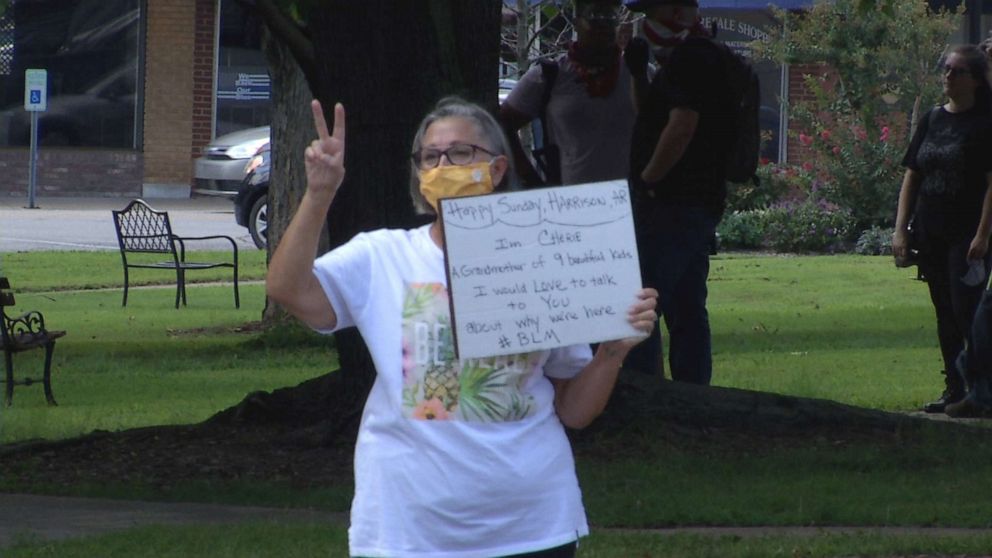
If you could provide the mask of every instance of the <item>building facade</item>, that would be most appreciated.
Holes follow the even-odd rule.
[[[46,69],[48,80],[48,107],[38,118],[37,196],[190,197],[193,160],[213,137],[239,129],[268,124],[270,111],[268,74],[260,48],[262,26],[232,0],[14,0],[0,20],[0,150],[0,196],[26,196],[28,185],[30,119],[24,108],[24,70]]]
[[[132,197],[190,197],[193,184],[193,161],[212,138],[241,129],[270,123],[269,79],[261,47],[261,23],[239,7],[237,0],[12,0],[0,19],[0,196],[28,196],[30,118],[24,107],[26,69],[47,70],[48,107],[38,118],[37,196]],[[761,38],[774,23],[765,0],[701,0],[702,14],[718,27],[721,39],[746,52],[748,42]],[[775,138],[765,156],[771,160],[787,160],[794,147],[787,139],[788,119],[782,118],[781,99],[803,94],[801,76],[809,70],[782,68],[766,64],[760,67],[763,89],[763,125]],[[977,42],[987,37],[992,24],[992,0],[930,0],[935,5],[967,10],[955,42]],[[812,0],[781,0],[773,3],[787,9],[801,9]]]

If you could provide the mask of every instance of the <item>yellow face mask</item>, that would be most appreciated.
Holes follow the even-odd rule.
[[[466,165],[452,166],[439,166],[426,171],[419,170],[420,192],[436,213],[438,209],[438,200],[442,198],[458,197],[491,193],[494,189],[490,168],[490,163],[485,161]]]

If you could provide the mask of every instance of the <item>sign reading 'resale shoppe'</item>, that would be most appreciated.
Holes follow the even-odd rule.
[[[441,221],[445,237],[446,261],[456,350],[460,359],[523,353],[582,343],[598,342],[640,335],[627,321],[627,313],[641,284],[630,202],[626,180],[440,200]]]

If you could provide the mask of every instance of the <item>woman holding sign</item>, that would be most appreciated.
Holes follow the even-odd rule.
[[[445,272],[442,230],[438,221],[413,230],[381,230],[360,234],[346,244],[314,260],[320,229],[344,177],[345,112],[340,103],[334,107],[333,134],[328,130],[320,103],[311,103],[318,137],[306,150],[307,188],[299,208],[270,262],[266,293],[311,327],[326,332],[357,325],[365,339],[378,373],[365,405],[355,453],[355,489],[349,534],[351,556],[502,556],[520,554],[545,557],[574,556],[577,538],[588,533],[571,451],[563,426],[580,428],[590,423],[605,407],[625,355],[641,338],[603,342],[593,356],[586,344],[526,354],[465,361],[454,360]],[[417,208],[435,214],[439,198],[491,193],[508,178],[508,145],[496,121],[480,107],[457,99],[445,99],[422,121],[412,146],[412,192]],[[628,322],[647,336],[656,321],[654,290],[632,293]]]

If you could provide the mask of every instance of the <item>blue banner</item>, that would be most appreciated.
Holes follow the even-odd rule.
[[[813,0],[708,0],[700,0],[699,3],[701,9],[711,8],[734,9],[765,9],[772,5],[779,8],[786,9],[798,9],[810,6],[814,3]]]

